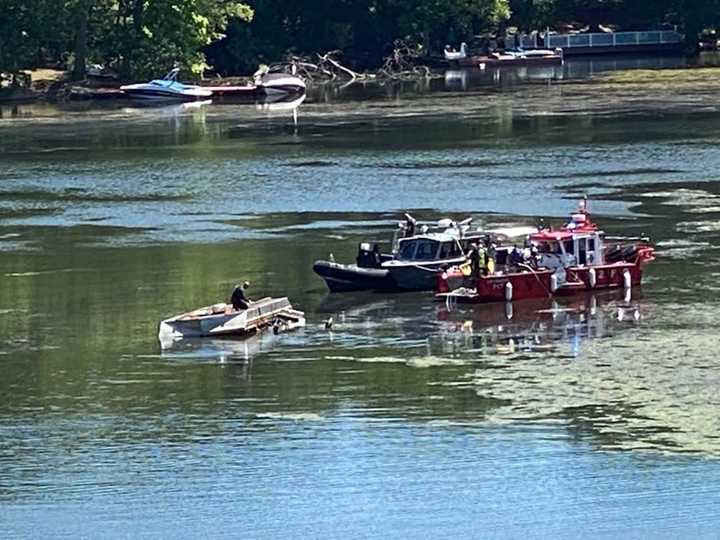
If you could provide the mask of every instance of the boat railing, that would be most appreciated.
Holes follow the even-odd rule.
[[[263,318],[276,313],[281,310],[291,308],[288,298],[284,297],[285,298],[266,298],[253,303],[245,312],[247,320]]]
[[[610,47],[634,45],[647,45],[678,44],[682,42],[682,36],[676,31],[637,31],[632,32],[585,33],[571,34],[546,34],[544,42],[546,48],[560,48],[564,49],[577,48]]]

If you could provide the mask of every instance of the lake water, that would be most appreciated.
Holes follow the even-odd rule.
[[[463,537],[715,537],[720,526],[720,364],[717,325],[720,302],[720,113],[713,101],[639,99],[612,104],[580,95],[591,90],[551,85],[410,94],[370,89],[364,99],[307,100],[295,126],[290,113],[240,105],[89,111],[30,107],[3,110],[0,131],[0,516],[6,537],[458,538]],[[609,234],[651,235],[659,255],[630,301],[614,294],[505,305],[449,308],[426,295],[330,295],[310,267],[317,258],[351,259],[361,238],[388,239],[402,210],[424,219],[472,216],[477,227],[560,222],[586,192],[596,218]],[[235,282],[251,280],[251,295],[286,295],[308,315],[304,331],[241,342],[226,340],[187,341],[162,351],[155,335],[160,318],[226,298]],[[331,333],[321,323],[331,315],[336,321]]]

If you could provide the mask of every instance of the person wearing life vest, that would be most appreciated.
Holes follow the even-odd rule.
[[[486,254],[486,263],[485,267],[486,267],[487,274],[492,275],[495,271],[496,244],[492,241],[488,241],[488,248]]]
[[[481,244],[478,250],[479,258],[478,256],[479,264],[479,272],[483,275],[487,275],[487,267],[488,255],[486,247]]]
[[[472,243],[469,251],[467,255],[468,260],[470,264],[470,277],[476,278],[480,275],[481,263],[481,257],[479,249],[477,244]]]

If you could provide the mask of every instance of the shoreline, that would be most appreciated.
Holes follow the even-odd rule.
[[[67,75],[63,72],[52,72],[52,70],[40,70],[51,73],[51,78],[45,78],[33,81],[29,87],[10,87],[0,88],[0,105],[24,104],[40,102],[54,104],[60,104],[70,102],[101,102],[130,99],[118,88],[129,82],[106,77],[90,77],[83,81],[70,81],[64,78]],[[200,86],[240,86],[249,84],[253,77],[235,77],[206,79],[197,84]]]
[[[694,59],[687,59],[687,65],[672,67],[657,66],[621,68],[604,71],[590,72],[587,76],[574,74],[571,65],[570,72],[558,77],[556,72],[548,72],[547,77],[539,76],[525,79],[517,78],[512,86],[519,88],[543,85],[568,87],[581,86],[595,86],[598,82],[629,85],[634,88],[637,84],[669,84],[684,86],[688,83],[715,90],[714,80],[720,80],[720,69],[714,67],[720,64],[720,53],[708,52]],[[98,104],[133,101],[119,90],[120,86],[129,82],[109,77],[89,77],[83,81],[68,81],[66,72],[52,69],[39,69],[29,73],[33,80],[29,87],[0,87],[0,106],[42,103],[60,105],[72,103]],[[522,67],[503,67],[487,70],[468,68],[458,69],[448,65],[444,70],[435,66],[431,71],[415,77],[385,80],[370,79],[348,80],[309,81],[309,88],[334,88],[341,89],[349,87],[374,86],[382,87],[390,83],[409,84],[444,78],[448,73],[462,72],[471,77],[481,73],[498,73],[501,77],[517,75],[532,68]],[[245,86],[252,83],[252,76],[231,76],[205,79],[195,84],[202,86]],[[614,61],[651,58],[646,56],[619,55]],[[253,96],[231,97],[228,102],[247,102]],[[218,95],[215,99],[224,99]]]

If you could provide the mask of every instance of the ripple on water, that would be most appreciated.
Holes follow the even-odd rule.
[[[366,357],[339,355],[325,356],[326,360],[333,360],[363,363],[396,364],[404,364],[409,367],[418,368],[443,367],[446,366],[461,366],[469,364],[470,360],[431,355],[421,356],[415,356],[406,358],[397,356],[370,356]]]

